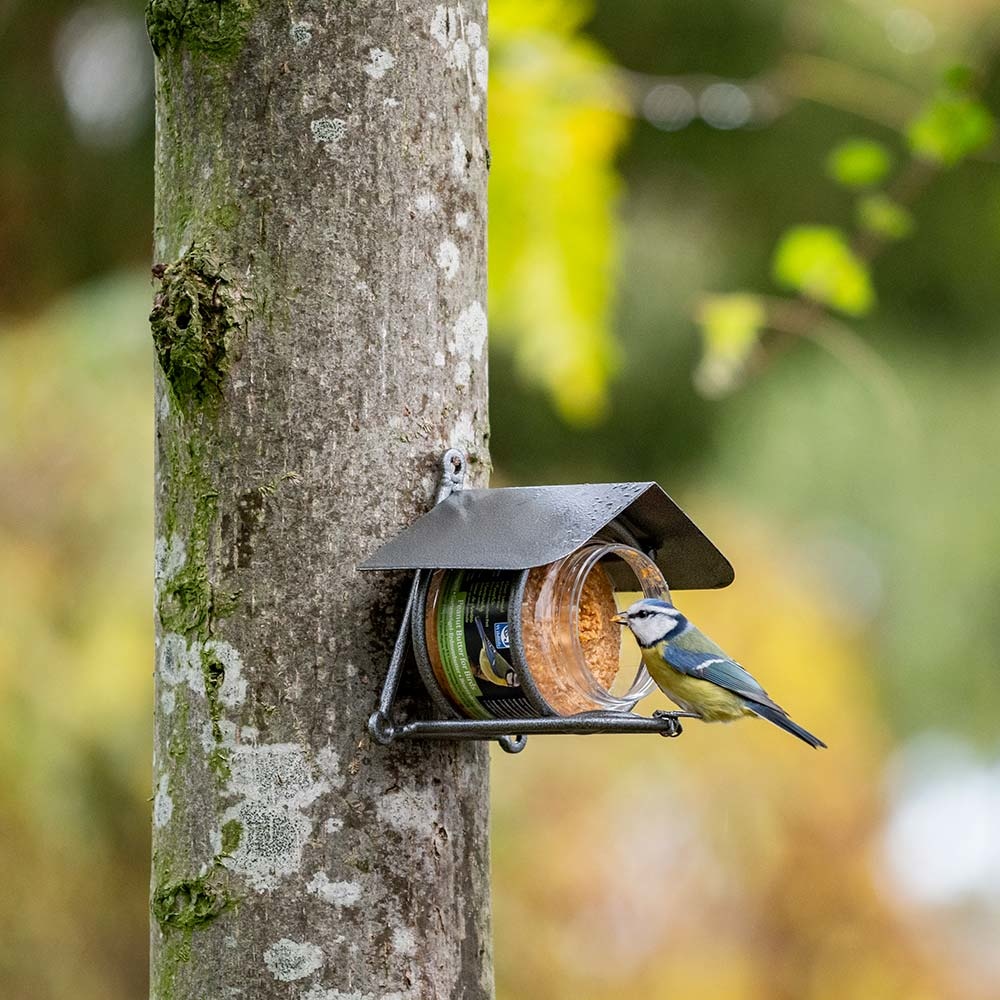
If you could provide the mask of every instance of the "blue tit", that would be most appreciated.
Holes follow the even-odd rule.
[[[791,720],[785,711],[771,699],[757,681],[668,601],[644,598],[613,618],[616,623],[629,627],[641,648],[644,663],[659,688],[677,705],[707,722],[727,722],[746,716],[757,716],[796,736],[814,748],[827,746],[822,741]]]

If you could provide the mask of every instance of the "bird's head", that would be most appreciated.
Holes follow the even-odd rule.
[[[630,628],[640,646],[647,647],[655,645],[684,623],[684,616],[668,601],[648,598],[636,602],[626,609],[613,617],[612,621]]]

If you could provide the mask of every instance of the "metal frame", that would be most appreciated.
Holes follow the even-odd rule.
[[[368,731],[376,742],[387,746],[400,739],[497,740],[505,752],[517,753],[523,750],[530,734],[545,735],[550,734],[589,735],[607,733],[651,733],[674,738],[682,733],[681,719],[698,717],[688,712],[655,712],[651,718],[630,713],[597,711],[567,716],[549,716],[479,720],[462,718],[406,721],[399,723],[392,722],[393,708],[409,645],[413,609],[421,582],[421,571],[417,570],[414,576],[376,711],[369,718]],[[440,502],[463,487],[466,459],[461,452],[451,448],[444,456],[442,484],[435,502]]]

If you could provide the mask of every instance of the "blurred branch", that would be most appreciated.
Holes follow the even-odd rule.
[[[805,296],[790,298],[760,295],[759,299],[766,309],[763,329],[774,334],[766,350],[758,353],[754,369],[757,375],[794,344],[795,340],[810,340],[835,357],[863,382],[871,386],[884,405],[896,430],[908,438],[914,438],[918,424],[915,408],[901,381],[888,363],[848,325],[831,314],[825,306]],[[925,160],[913,158],[889,187],[888,194],[898,205],[911,206],[940,171],[937,166]],[[869,266],[890,243],[889,238],[858,226],[851,239],[852,250],[861,261]]]
[[[766,308],[765,328],[786,338],[773,344],[779,349],[771,352],[769,359],[792,344],[795,338],[810,340],[836,358],[862,382],[868,384],[882,401],[896,429],[909,438],[913,437],[918,427],[917,413],[910,397],[898,376],[889,363],[849,326],[825,312],[820,306],[808,300],[761,296]]]
[[[815,101],[854,112],[888,127],[904,138],[910,156],[886,188],[882,186],[893,161],[890,153],[875,140],[855,139],[840,143],[831,153],[826,166],[831,178],[856,193],[855,220],[849,235],[841,226],[803,224],[786,229],[776,246],[771,263],[776,282],[794,291],[794,297],[778,298],[743,291],[706,296],[696,315],[705,347],[694,382],[709,396],[729,392],[752,372],[755,376],[798,339],[808,339],[822,347],[872,387],[884,403],[896,428],[912,439],[916,426],[916,410],[890,365],[836,314],[866,316],[877,301],[871,279],[871,264],[889,244],[908,237],[914,225],[910,208],[939,174],[977,155],[999,162],[995,118],[982,101],[990,66],[975,73],[966,66],[952,67],[935,94],[924,100],[914,91],[874,75],[815,55],[791,54],[766,79],[787,98]]]
[[[807,101],[844,111],[899,132],[918,111],[925,99],[918,91],[879,75],[821,56],[793,52],[785,55],[777,66],[753,77],[742,79],[727,78],[710,74],[652,75],[621,69],[617,71],[632,99],[633,112],[658,125],[655,115],[655,101],[650,99],[660,87],[677,87],[688,93],[694,106],[698,105],[706,91],[713,86],[736,87],[747,96],[751,112],[742,126],[762,125],[787,112],[798,103]]]
[[[921,92],[883,76],[829,58],[803,52],[789,52],[776,66],[753,77],[741,79],[705,74],[658,75],[642,73],[619,67],[614,70],[628,104],[615,103],[613,110],[645,119],[656,127],[670,132],[684,128],[697,118],[718,129],[764,127],[803,101],[839,110],[896,132],[903,132],[928,100]],[[714,88],[720,88],[739,101],[739,112],[726,120],[705,113],[704,98]],[[970,154],[969,159],[1000,165],[1000,143]],[[670,92],[672,98],[664,104],[663,97]]]
[[[925,99],[919,92],[886,78],[828,58],[806,53],[789,53],[783,57],[778,66],[760,77],[759,82],[776,90],[790,102],[807,101],[844,111],[897,131],[903,129],[921,107]]]
[[[899,206],[909,208],[914,204],[941,170],[937,165],[922,159],[914,158],[909,160],[905,167],[889,186],[887,192],[890,199]],[[858,258],[868,264],[873,262],[892,240],[886,236],[858,226],[852,236],[851,245]]]
[[[658,128],[673,131],[685,127],[697,117],[716,128],[760,127],[768,124],[791,108],[791,104],[784,94],[774,87],[767,73],[754,78],[738,79],[705,73],[669,75],[648,74],[617,67],[615,72],[629,101],[628,113],[645,119]],[[704,99],[715,88],[721,88],[734,96],[742,95],[742,113],[739,118],[722,124],[704,113]],[[661,98],[668,92],[682,99],[665,116]]]

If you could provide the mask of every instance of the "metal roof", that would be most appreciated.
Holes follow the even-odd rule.
[[[727,586],[735,578],[731,564],[685,513],[655,482],[458,490],[383,545],[359,568],[366,570],[459,569],[523,570],[559,560],[598,535],[614,535],[614,521],[632,535],[641,549],[655,552],[655,559],[671,589],[709,589]]]

